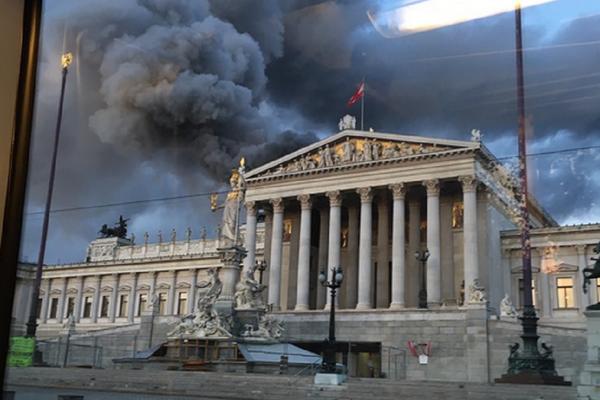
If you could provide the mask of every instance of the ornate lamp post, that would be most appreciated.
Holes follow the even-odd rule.
[[[321,271],[319,275],[319,280],[322,285],[330,289],[331,298],[330,311],[329,334],[326,344],[321,368],[321,372],[328,373],[336,373],[336,349],[335,326],[335,304],[336,290],[340,287],[343,280],[343,273],[341,267],[331,268],[331,279],[327,282],[326,271]]]
[[[267,267],[266,261],[262,260],[256,260],[255,262],[256,268],[259,272],[259,283],[262,284],[263,282],[263,274]]]
[[[423,252],[419,251],[415,251],[415,257],[421,264],[421,287],[419,293],[419,308],[427,309],[427,300],[426,277],[426,263],[430,254],[427,248]]]
[[[563,385],[570,385],[570,382],[565,382],[563,377],[557,375],[551,347],[542,343],[543,352],[538,350],[537,317],[532,298],[532,283],[530,233],[528,202],[526,134],[526,120],[524,86],[521,9],[520,0],[517,0],[515,8],[515,34],[516,56],[517,96],[518,120],[518,141],[519,175],[520,186],[518,196],[520,211],[520,227],[522,254],[523,286],[523,311],[521,316],[523,349],[519,350],[519,343],[510,346],[510,351],[507,374],[496,380],[497,383],[546,384]]]
[[[32,292],[28,322],[27,323],[26,336],[31,337],[35,337],[37,326],[37,312],[38,302],[47,238],[49,219],[55,175],[56,163],[60,134],[62,120],[64,96],[68,69],[73,59],[72,53],[66,53],[61,56],[62,74],[62,78],[57,120],[55,130],[53,150],[50,168],[50,172],[48,189],[43,219],[41,238],[36,269],[36,273]]]

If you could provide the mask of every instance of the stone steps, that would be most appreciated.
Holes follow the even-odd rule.
[[[245,399],[268,400],[288,400],[303,399],[326,400],[360,400],[364,399],[383,400],[399,399],[488,400],[576,400],[576,390],[572,387],[558,387],[519,385],[464,384],[441,382],[393,381],[382,379],[351,378],[345,385],[338,387],[317,387],[312,384],[312,377],[296,377],[273,375],[214,373],[206,372],[159,371],[143,370],[99,370],[40,368],[10,369],[8,376],[8,385],[18,386],[57,387],[74,389],[81,388],[137,393],[197,396],[202,399],[239,400]]]

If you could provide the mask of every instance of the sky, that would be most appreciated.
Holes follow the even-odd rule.
[[[243,155],[251,168],[337,132],[337,122],[345,113],[358,114],[358,109],[347,109],[346,102],[363,76],[366,80],[365,125],[377,131],[467,140],[473,128],[482,130],[484,144],[498,157],[511,157],[517,153],[514,42],[514,15],[508,13],[408,36],[385,38],[367,17],[367,10],[377,14],[403,5],[402,1],[232,0],[50,0],[45,4],[28,193],[21,253],[22,260],[36,261],[60,85],[60,53],[71,50],[76,58],[69,71],[52,210],[65,210],[51,213],[46,263],[80,262],[102,224],[113,224],[121,214],[130,219],[128,230],[141,239],[146,230],[154,242],[160,229],[166,238],[174,228],[182,238],[188,225],[197,238],[204,226],[212,237],[219,218],[210,212],[207,196],[185,197],[177,200],[145,201],[224,190],[229,172]],[[600,126],[600,2],[589,0],[559,0],[523,10],[523,35],[529,153],[529,169],[531,189],[539,201],[560,224],[600,222],[600,148]]]

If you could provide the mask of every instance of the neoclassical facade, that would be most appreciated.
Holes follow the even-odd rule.
[[[433,308],[462,305],[469,296],[469,288],[476,278],[487,288],[491,304],[498,304],[506,288],[492,283],[502,268],[501,231],[514,228],[512,210],[516,209],[514,194],[506,183],[506,172],[480,142],[455,141],[347,130],[247,173],[246,206],[251,217],[259,207],[266,215],[266,235],[265,254],[269,267],[269,302],[275,310],[305,310],[327,308],[326,295],[317,283],[318,270],[340,266],[345,270],[345,280],[339,300],[339,308],[360,310],[413,308],[417,306],[422,275],[421,266],[414,256],[414,252],[427,249],[430,255],[426,264],[425,280],[428,307]],[[532,223],[535,228],[556,226],[556,222],[532,201]],[[287,268],[282,265],[282,247],[286,234],[290,237],[291,244]],[[247,235],[246,248],[253,249],[252,235]],[[247,231],[254,230],[254,219],[249,217]]]
[[[345,277],[337,298],[342,339],[375,342],[390,348],[401,346],[402,334],[387,331],[393,320],[407,327],[407,321],[467,321],[471,285],[476,279],[486,290],[488,318],[498,316],[500,301],[507,293],[518,310],[522,286],[519,236],[514,221],[516,202],[508,174],[481,142],[434,139],[424,137],[345,130],[246,173],[245,223],[241,231],[247,254],[243,265],[252,265],[258,260],[265,260],[267,268],[255,278],[268,285],[266,300],[275,314],[288,322],[295,341],[314,340],[326,323],[329,295],[318,281],[319,271],[341,266]],[[84,263],[45,266],[38,307],[40,336],[54,336],[61,329],[71,314],[81,332],[138,324],[145,308],[154,297],[160,306],[159,320],[169,325],[195,309],[197,287],[207,278],[207,268],[220,267],[218,239],[194,238],[190,230],[178,239],[175,233],[152,244],[146,235],[139,244],[127,239],[109,238],[92,240]],[[592,248],[600,238],[600,224],[560,227],[533,199],[530,204],[532,232],[534,296],[542,324],[557,326],[583,326],[582,309],[599,299],[596,285],[586,295],[581,290],[581,270],[591,264]],[[19,330],[26,318],[30,293],[31,266],[23,266],[15,308],[15,330]],[[428,310],[418,309],[419,290],[425,287]],[[428,250],[430,255],[424,266],[415,258],[414,252]],[[358,322],[366,325],[344,331],[344,325]],[[320,325],[310,331],[303,330],[317,320]],[[459,331],[459,325],[447,326],[448,331]]]

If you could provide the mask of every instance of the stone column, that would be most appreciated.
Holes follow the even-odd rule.
[[[134,323],[135,311],[136,295],[137,291],[138,273],[133,272],[135,273],[131,273],[131,277],[132,283],[130,293],[130,297],[128,305],[128,322],[130,323]]]
[[[373,197],[371,187],[366,188],[361,188],[356,191],[360,194],[361,204],[359,250],[359,271],[358,300],[357,309],[372,309],[372,258],[371,254],[372,246],[372,201]]]
[[[83,287],[84,285],[84,277],[82,276],[77,278],[77,296],[75,304],[74,314],[75,322],[79,323],[80,321],[82,310]]]
[[[194,312],[195,310],[196,295],[197,289],[197,270],[195,269],[190,269],[191,277],[191,282],[190,291],[188,297],[188,308],[187,313],[190,314]]]
[[[99,306],[100,299],[101,285],[102,277],[103,276],[100,275],[96,276],[96,286],[95,288],[93,301],[92,308],[92,315],[91,313],[92,321],[93,323],[97,323],[100,304]]]
[[[329,211],[324,208],[320,210],[319,242],[318,257],[318,272],[327,269],[328,249]],[[325,289],[318,280],[319,273],[317,273],[316,291],[317,293],[316,306],[317,310],[323,308],[326,303],[326,293]]]
[[[109,316],[110,322],[113,323],[115,322],[117,307],[118,296],[119,288],[119,274],[112,274],[112,276],[114,280],[114,284],[111,298]]]
[[[68,280],[68,278],[64,278],[62,287],[58,313],[57,318],[58,323],[62,323],[64,316],[65,311],[66,295]]]
[[[328,260],[326,273],[328,277],[332,274],[330,272],[332,268],[336,268],[341,266],[341,214],[341,209],[342,199],[339,191],[326,192],[330,205],[328,243]],[[327,288],[327,296],[325,300],[325,307],[326,309],[330,307],[331,290]],[[339,294],[335,299],[337,306],[339,303]]]
[[[348,255],[347,259],[348,264],[344,273],[344,279],[346,283],[346,308],[355,308],[357,303],[358,289],[358,258],[359,236],[359,207],[355,204],[348,205],[348,244],[346,250]]]
[[[41,314],[41,323],[43,324],[47,323],[48,313],[49,304],[52,279],[47,279],[47,286],[44,294],[42,307]]]
[[[256,227],[257,225],[256,208],[255,202],[251,201],[246,202],[246,226],[245,241],[246,257],[244,260],[244,268],[246,269],[250,268],[254,265],[255,261],[256,243]]]
[[[176,310],[177,304],[176,293],[177,275],[177,271],[173,271],[172,280],[169,290],[168,296],[169,300],[169,306],[167,310],[167,314],[174,315],[176,315]],[[223,289],[225,289],[226,283],[224,279],[223,282]]]
[[[268,302],[276,311],[280,309],[280,296],[281,274],[283,230],[283,222],[284,206],[282,198],[278,198],[271,200],[273,207],[273,214],[272,235],[271,244],[270,267],[268,293]]]
[[[478,256],[477,212],[477,182],[474,176],[464,176],[459,178],[463,191],[463,206],[464,210],[463,223],[463,246],[464,268],[465,294],[465,304],[470,297],[469,288],[473,281],[479,277]]]
[[[383,191],[379,196],[377,203],[378,211],[377,240],[377,263],[376,280],[375,284],[377,288],[376,295],[376,308],[388,308],[390,304],[389,293],[390,278],[389,265],[389,209],[387,193]]]
[[[393,194],[392,241],[392,300],[390,308],[395,309],[404,308],[405,300],[405,277],[406,273],[405,269],[405,188],[403,182],[389,187]]]
[[[297,293],[295,310],[305,310],[309,309],[310,270],[311,229],[311,212],[312,202],[309,194],[297,196],[301,204],[300,228],[299,249],[298,258],[297,281]]]
[[[419,199],[414,199],[409,202],[409,250],[408,255],[410,262],[409,264],[410,268],[407,277],[409,284],[405,286],[408,290],[410,301],[407,302],[411,306],[417,306],[418,302],[418,294],[421,284],[421,277],[420,264],[414,257],[415,252],[420,249],[421,235],[421,227],[420,229],[421,219],[420,215],[421,209],[421,204]]]
[[[428,305],[435,307],[439,306],[441,301],[441,279],[440,256],[440,232],[439,228],[440,224],[439,197],[439,182],[436,178],[422,182],[427,190],[427,247],[430,253],[427,263],[427,301]]]

